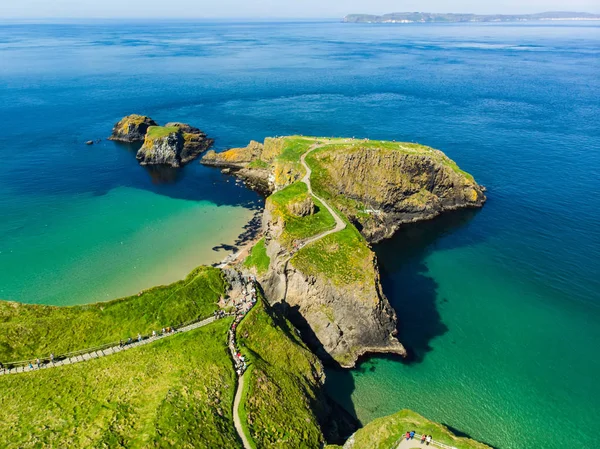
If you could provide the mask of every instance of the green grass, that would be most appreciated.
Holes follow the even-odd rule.
[[[59,354],[113,342],[135,336],[139,333],[148,334],[163,327],[176,325],[195,319],[209,316],[218,308],[217,303],[220,297],[225,294],[226,284],[220,270],[210,267],[198,267],[183,280],[166,286],[156,287],[145,291],[140,296],[136,295],[103,303],[69,307],[59,307],[32,305],[0,301],[0,361],[5,362],[38,357],[48,357],[50,353]]]
[[[322,374],[322,368],[316,357],[305,347],[289,323],[282,317],[276,322],[261,300],[245,318],[238,327],[238,337],[242,351],[248,358],[251,367],[245,404],[245,419],[252,438],[258,448],[314,448],[321,447],[323,437],[317,421],[321,403],[319,378]]]
[[[305,160],[312,170],[311,183],[314,193],[327,200],[346,223],[346,229],[329,235],[318,241],[301,249],[292,259],[290,263],[308,275],[314,275],[323,274],[334,283],[341,286],[355,284],[371,285],[374,279],[373,266],[373,253],[369,248],[365,239],[349,221],[345,215],[335,208],[335,203],[331,204],[332,196],[323,185],[326,179],[326,171],[321,165],[316,163],[311,153]]]
[[[270,164],[262,160],[258,159],[257,159],[253,161],[248,165],[249,168],[262,169],[268,169],[270,166]]]
[[[248,268],[255,268],[257,273],[257,274],[261,274],[266,273],[269,267],[270,263],[270,259],[266,251],[266,247],[264,238],[258,241],[252,248],[248,256],[244,262],[244,266]]]
[[[147,131],[147,137],[152,139],[156,139],[160,138],[165,137],[173,133],[179,133],[180,131],[178,127],[172,127],[154,126],[150,126]]]
[[[347,286],[351,284],[361,284],[360,287],[372,286],[374,282],[373,254],[367,245],[364,239],[351,224],[346,229],[329,235],[299,250],[291,260],[291,264],[307,275],[313,275],[317,276],[321,274],[338,286]]]
[[[235,376],[226,346],[226,332],[231,321],[226,319],[185,334],[179,334],[157,342],[110,356],[74,365],[23,374],[0,377],[0,448],[71,447],[99,447],[158,448],[177,447],[214,448],[218,447],[241,448],[233,426],[232,411],[235,381]]]
[[[281,154],[276,158],[281,161],[294,162],[299,162],[302,155],[308,150],[311,145],[315,143],[315,139],[299,136],[290,136],[285,138],[285,143]]]
[[[353,449],[389,449],[408,431],[414,430],[418,434],[423,434],[432,435],[433,440],[461,449],[491,449],[489,446],[470,439],[457,437],[453,434],[443,425],[430,421],[416,413],[409,410],[403,410],[395,414],[374,420],[355,433]],[[415,447],[420,447],[419,441],[415,441]],[[436,447],[432,445],[428,447]]]
[[[284,231],[279,240],[284,244],[288,246],[293,242],[297,240],[302,240],[313,236],[334,228],[335,226],[335,219],[317,198],[312,198],[317,208],[317,213],[303,217],[298,217],[289,212],[288,206],[294,202],[301,202],[310,196],[306,185],[302,182],[296,182],[270,196],[267,200],[272,207],[271,209],[273,214],[283,219],[284,225]]]

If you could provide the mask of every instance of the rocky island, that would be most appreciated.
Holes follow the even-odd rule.
[[[173,122],[161,127],[149,117],[133,114],[122,119],[114,126],[110,140],[130,143],[135,142],[143,142],[142,146],[138,151],[136,157],[141,165],[167,165],[173,167],[179,167],[191,161],[209,148],[215,140],[209,138],[199,129],[183,123]]]
[[[265,139],[264,143],[252,142],[245,148],[236,148],[220,153],[210,151],[201,159],[203,164],[228,169],[250,186],[268,194],[263,220],[264,237],[255,247],[248,266],[255,270],[269,303],[280,307],[301,332],[306,343],[324,360],[345,367],[353,367],[361,355],[371,353],[391,353],[405,355],[405,349],[396,338],[397,317],[381,287],[376,257],[369,245],[391,236],[404,223],[432,218],[447,210],[482,206],[486,199],[483,188],[440,151],[416,144],[350,139],[332,139],[292,136]]]

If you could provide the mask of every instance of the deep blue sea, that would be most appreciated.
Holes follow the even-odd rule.
[[[332,22],[231,23],[225,22],[97,22],[0,23],[0,298],[51,304],[73,304],[114,297],[184,276],[193,266],[223,256],[211,248],[232,243],[261,199],[218,172],[193,163],[178,171],[156,171],[137,166],[133,149],[104,140],[88,148],[84,141],[108,137],[115,121],[130,113],[148,114],[159,122],[182,121],[197,126],[216,139],[217,150],[276,135],[300,134],[414,141],[441,149],[487,188],[489,201],[482,210],[453,213],[427,223],[411,225],[377,247],[385,292],[399,314],[399,336],[412,355],[407,363],[383,356],[365,360],[356,371],[329,371],[327,387],[331,394],[364,423],[407,407],[500,449],[581,447],[597,448],[600,420],[600,23],[355,25]]]

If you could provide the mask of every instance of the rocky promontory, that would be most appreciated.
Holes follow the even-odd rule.
[[[262,255],[253,255],[254,262],[267,269],[257,273],[268,301],[274,305],[279,304],[302,333],[303,340],[324,360],[334,362],[344,367],[353,367],[362,354],[386,352],[403,355],[407,352],[397,338],[397,316],[382,291],[376,257],[368,244],[391,236],[403,223],[431,218],[447,210],[469,207],[481,207],[485,201],[484,189],[440,151],[416,144],[349,139],[327,139],[294,136],[265,139],[264,143],[253,142],[245,148],[235,148],[222,153],[208,152],[201,162],[207,165],[226,168],[249,185],[268,194],[263,220],[264,237],[260,244]],[[343,220],[346,226],[340,227],[338,220]]]
[[[149,117],[137,114],[133,114],[125,117],[115,124],[109,140],[125,142],[129,143],[143,141],[149,127],[153,126],[157,126],[157,123]]]

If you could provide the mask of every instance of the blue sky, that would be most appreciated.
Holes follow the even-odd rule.
[[[337,18],[353,12],[378,14],[387,12],[410,11],[445,12],[501,13],[528,13],[554,10],[583,11],[600,13],[600,0],[510,0],[486,2],[479,0],[455,0],[451,2],[439,0],[305,0],[0,0],[0,18],[193,18]]]

